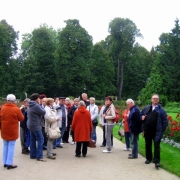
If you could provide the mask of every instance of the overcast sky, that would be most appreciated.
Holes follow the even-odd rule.
[[[109,22],[115,18],[115,17],[128,18],[132,20],[140,31],[144,38],[142,39],[137,39],[138,42],[147,49],[150,50],[152,46],[155,46],[159,44],[159,40],[158,39],[161,34],[165,32],[170,32],[174,25],[174,21],[176,18],[180,19],[180,0],[0,0],[0,20],[5,19],[9,24],[13,26],[15,30],[20,32],[20,42],[21,40],[21,35],[25,33],[31,33],[34,28],[38,28],[40,24],[45,23],[49,26],[51,26],[56,29],[65,27],[64,20],[71,19],[78,19],[82,27],[86,29],[93,38],[93,42],[95,43],[105,39],[108,34],[108,28]]]

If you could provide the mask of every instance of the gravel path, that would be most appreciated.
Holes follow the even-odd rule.
[[[129,152],[123,151],[124,145],[123,143],[114,138],[114,145],[112,153],[101,153],[104,148],[100,147],[102,140],[102,132],[101,128],[97,127],[97,135],[98,139],[97,144],[97,148],[93,149],[89,148],[88,153],[86,158],[79,158],[75,157],[75,145],[65,144],[63,149],[56,149],[53,151],[57,153],[57,160],[52,160],[48,159],[47,162],[40,162],[35,160],[31,160],[28,155],[21,154],[21,150],[19,138],[16,144],[16,149],[15,153],[14,164],[18,165],[17,169],[8,170],[2,166],[0,166],[0,180],[40,180],[38,179],[45,180],[99,180],[120,179],[124,180],[128,179],[133,180],[180,180],[180,178],[160,168],[159,170],[155,169],[154,164],[152,163],[148,165],[144,164],[145,158],[140,155],[138,159],[127,159]],[[2,163],[2,140],[0,140],[0,160]],[[44,157],[46,157],[46,151],[44,151]]]

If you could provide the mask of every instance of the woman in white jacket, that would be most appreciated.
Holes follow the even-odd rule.
[[[57,112],[53,108],[54,99],[50,98],[47,98],[47,105],[45,106],[46,114],[44,115],[45,121],[45,131],[48,135],[48,130],[51,126],[52,129],[58,128],[56,127],[59,127],[58,122],[60,119],[60,118],[61,117],[57,116]],[[54,139],[50,139],[48,136],[47,149],[47,158],[52,159],[56,159],[56,153],[54,153],[52,152]]]

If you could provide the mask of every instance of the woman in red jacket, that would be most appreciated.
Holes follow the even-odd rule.
[[[23,121],[24,119],[24,117],[22,113],[21,112],[20,108],[19,108],[14,104],[16,99],[16,98],[13,94],[9,94],[7,97],[7,102],[6,104],[2,106],[0,114],[1,118],[1,136],[3,140],[3,159],[4,167],[7,167],[7,169],[12,169],[17,167],[17,165],[13,165],[14,152],[15,148],[16,139],[18,139],[19,125],[19,121]]]
[[[82,147],[82,153],[83,157],[86,157],[87,151],[87,147],[88,143],[90,140],[90,134],[92,131],[92,124],[90,112],[87,109],[86,111],[86,106],[84,102],[85,101],[80,101],[78,106],[78,110],[76,110],[74,114],[71,128],[74,133],[74,140],[76,143],[76,157],[80,157],[81,155],[81,145]]]

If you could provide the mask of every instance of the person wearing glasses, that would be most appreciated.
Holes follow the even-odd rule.
[[[151,99],[151,104],[145,107],[141,112],[141,118],[143,122],[143,128],[145,141],[146,159],[145,164],[148,164],[153,160],[154,163],[156,168],[160,167],[160,145],[161,139],[166,128],[168,124],[167,115],[165,111],[159,103],[159,96],[158,94],[154,94]],[[153,158],[152,151],[152,140],[154,143],[154,156]]]

